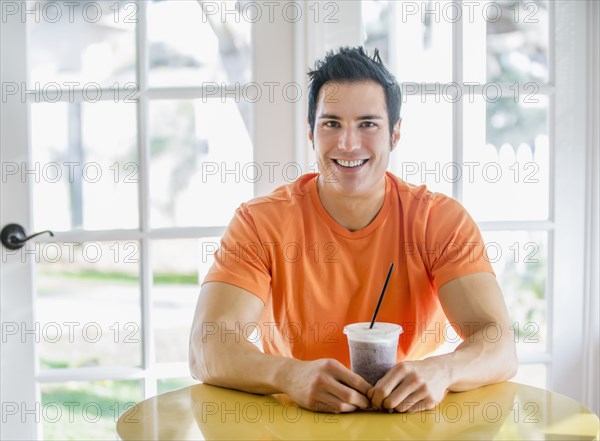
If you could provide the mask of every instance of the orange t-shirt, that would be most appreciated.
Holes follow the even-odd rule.
[[[363,229],[351,232],[334,221],[321,204],[317,190],[317,174],[302,175],[296,182],[280,187],[269,195],[257,198],[239,206],[215,254],[215,261],[203,282],[225,282],[247,290],[262,300],[265,306],[258,328],[265,353],[307,360],[334,358],[349,366],[349,353],[343,327],[349,323],[370,321],[391,262],[395,265],[377,320],[400,324],[405,329],[399,340],[398,360],[421,358],[436,349],[443,341],[446,319],[438,299],[437,289],[445,283],[457,277],[479,272],[493,272],[485,253],[484,243],[475,222],[458,202],[444,195],[428,191],[425,186],[411,186],[389,172],[386,176],[386,191],[383,206],[373,221]]]

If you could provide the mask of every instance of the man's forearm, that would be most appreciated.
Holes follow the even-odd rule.
[[[290,371],[292,365],[299,361],[289,358],[273,356],[262,353],[257,347],[244,339],[240,341],[221,341],[215,337],[204,342],[198,341],[192,343],[192,349],[190,355],[190,371],[195,378],[208,384],[240,390],[253,393],[266,394],[283,393],[285,381],[284,374]]]
[[[486,334],[485,327],[470,335],[454,352],[439,356],[439,360],[444,366],[449,374],[449,391],[463,391],[490,384],[508,380],[514,376],[518,366],[512,332],[507,329],[502,329],[501,337],[496,341],[489,339]]]

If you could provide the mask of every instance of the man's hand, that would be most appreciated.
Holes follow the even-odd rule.
[[[518,366],[514,337],[502,293],[493,274],[487,273],[477,273],[460,277],[446,283],[439,288],[440,303],[449,321],[463,341],[453,352],[417,361],[407,361],[399,363],[387,372],[367,394],[375,408],[393,409],[399,412],[410,412],[431,409],[444,398],[446,391],[463,391],[510,379],[515,373]],[[494,334],[489,338],[487,331],[493,328]]]
[[[433,357],[420,361],[407,361],[398,363],[386,373],[368,393],[374,408],[381,409],[394,410],[398,412],[413,412],[431,409],[444,398],[450,383],[447,367],[443,365],[441,357]]]
[[[366,409],[371,405],[366,395],[371,386],[364,379],[347,368],[337,360],[331,359],[320,359],[313,361],[293,361],[286,377],[286,385],[284,392],[301,407],[314,411],[339,413],[344,412],[350,412],[360,409]]]

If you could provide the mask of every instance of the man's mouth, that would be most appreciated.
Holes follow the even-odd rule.
[[[347,160],[333,159],[334,162],[342,167],[347,168],[352,168],[359,167],[366,163],[369,159],[364,159],[348,161]]]

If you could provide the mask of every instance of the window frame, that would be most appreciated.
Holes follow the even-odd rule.
[[[41,404],[41,386],[50,383],[103,380],[141,380],[144,399],[157,394],[157,380],[190,376],[187,362],[157,363],[154,348],[151,242],[157,239],[199,239],[223,235],[227,226],[152,228],[150,224],[149,147],[149,102],[156,99],[181,99],[207,96],[202,87],[170,87],[150,88],[148,78],[147,1],[134,0],[137,6],[135,33],[137,92],[131,96],[131,89],[102,89],[101,100],[111,100],[115,92],[136,100],[137,150],[139,161],[139,186],[138,197],[139,227],[134,229],[76,230],[61,232],[56,239],[38,238],[40,243],[52,241],[75,242],[118,240],[132,240],[140,242],[140,257],[141,365],[137,367],[112,367],[108,366],[53,369],[39,369],[39,359],[33,337],[21,342],[16,339],[1,343],[2,354],[11,357],[12,362],[1,370],[2,402],[16,402],[26,409],[34,409]],[[260,166],[270,163],[286,164],[294,161],[294,147],[290,133],[294,133],[294,107],[281,98],[272,103],[267,99],[253,101],[250,134],[253,145],[253,158]],[[252,24],[252,80],[260,85],[274,81],[293,82],[294,52],[294,28],[280,15],[274,20],[260,20]],[[30,260],[18,262],[18,256],[12,256],[2,268],[2,322],[20,323],[27,329],[35,329],[35,264]],[[2,160],[18,163],[32,160],[31,141],[30,106],[32,102],[45,102],[40,93],[29,93],[24,101],[17,96],[2,103]],[[22,84],[28,83],[27,22],[17,14],[1,21],[2,43],[2,80]],[[31,183],[2,184],[2,225],[17,222],[30,231],[33,223]],[[41,422],[29,417],[25,422],[10,421],[2,425],[2,438],[38,439],[42,432]],[[273,182],[261,178],[254,183],[254,195],[267,193],[284,182],[280,172]],[[59,101],[80,102],[86,100],[81,91],[74,90],[72,94],[61,94]],[[18,8],[31,8],[27,0],[15,3]],[[222,88],[217,93],[213,90],[209,99],[221,99]]]

